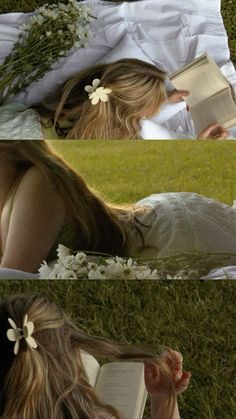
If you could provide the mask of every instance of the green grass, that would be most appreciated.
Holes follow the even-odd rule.
[[[104,198],[110,202],[121,204],[131,204],[144,197],[154,193],[180,191],[190,191],[199,193],[229,204],[236,198],[236,141],[230,141],[133,141],[61,141],[55,140],[50,142],[59,154],[63,155],[69,163],[83,175],[88,184],[101,193]]]
[[[225,26],[229,37],[229,44],[231,53],[231,57],[235,65],[236,63],[236,26],[235,22],[236,10],[236,0],[222,0],[222,13],[224,21]],[[66,4],[68,2],[65,0],[8,0],[4,0],[0,6],[0,13],[15,12],[29,12],[34,11],[36,7],[42,6],[45,2],[49,3],[53,3],[62,2]],[[116,0],[110,0],[116,2],[121,2]]]
[[[156,348],[159,344],[168,345],[183,352],[185,370],[192,370],[192,379],[190,388],[180,399],[181,419],[232,419],[236,417],[235,379],[236,354],[235,350],[236,334],[235,324],[236,318],[236,282],[230,281],[165,281],[161,283],[145,281],[124,282],[116,281],[28,281],[1,281],[0,286],[0,294],[2,298],[8,295],[20,292],[39,292],[47,295],[63,307],[66,311],[80,326],[84,331],[127,343],[151,345]],[[148,405],[144,418],[150,419]]]

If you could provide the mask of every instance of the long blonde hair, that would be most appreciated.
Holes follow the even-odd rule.
[[[90,385],[87,378],[81,359],[80,350],[84,350],[94,356],[109,359],[153,361],[159,365],[162,373],[169,382],[169,406],[165,415],[165,419],[171,419],[175,401],[174,388],[170,370],[163,358],[157,356],[150,352],[114,343],[107,339],[91,336],[79,330],[60,308],[46,297],[38,295],[29,295],[19,294],[0,301],[0,346],[1,350],[0,365],[1,386],[0,391],[0,418],[5,419],[40,419],[44,418],[57,419],[98,419],[96,408],[110,413],[117,419],[121,419],[120,415],[110,406],[104,404]],[[14,355],[13,351],[14,343],[7,339],[6,333],[9,328],[8,318],[12,319],[20,329],[23,324],[23,317],[28,314],[28,320],[34,322],[34,329],[33,336],[39,346],[34,350],[28,347],[23,338],[20,342],[19,354]]]
[[[54,124],[56,125],[59,118],[71,121],[72,126],[68,129],[67,138],[72,139],[138,139],[140,136],[140,122],[141,118],[151,118],[158,112],[166,97],[165,86],[165,73],[149,63],[135,59],[123,59],[114,63],[108,64],[99,64],[83,71],[66,83],[60,100],[50,105],[45,105],[48,111],[55,111],[55,115]],[[99,101],[97,105],[93,105],[89,99],[88,94],[85,90],[85,85],[92,85],[93,79],[100,79],[100,86],[111,89],[108,101],[106,102]]]
[[[6,152],[10,159],[14,160],[16,164],[19,168],[35,165],[44,173],[46,179],[54,188],[60,196],[76,222],[80,248],[75,250],[81,250],[94,251],[102,253],[108,253],[112,255],[127,256],[128,234],[125,225],[129,226],[133,224],[134,218],[132,212],[121,208],[116,208],[111,205],[106,204],[103,200],[88,187],[81,175],[74,170],[60,157],[53,150],[46,141],[40,140],[5,140],[0,141],[0,152]]]

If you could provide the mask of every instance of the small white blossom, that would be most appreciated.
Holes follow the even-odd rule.
[[[51,273],[51,269],[47,264],[44,260],[39,269],[40,278],[45,279],[49,278]]]
[[[86,261],[87,257],[87,255],[86,254],[82,252],[78,252],[74,257],[76,262],[77,262],[81,265]]]
[[[91,280],[100,279],[107,279],[105,275],[105,272],[104,271],[102,272],[101,273],[99,269],[96,270],[93,270],[88,273],[88,279],[93,279]]]
[[[57,250],[57,255],[59,259],[60,259],[66,256],[70,255],[70,249],[69,249],[63,245],[59,244]]]
[[[124,271],[124,267],[120,261],[115,260],[111,259],[111,260],[106,259],[107,266],[106,269],[106,274],[108,278],[117,279],[122,276],[123,276]]]
[[[66,11],[67,9],[66,5],[62,3],[58,3],[58,6],[60,10]]]
[[[67,27],[70,32],[74,33],[76,30],[76,25],[74,24],[68,24]]]

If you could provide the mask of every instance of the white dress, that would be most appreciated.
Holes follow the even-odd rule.
[[[142,249],[142,241],[136,229],[133,230],[133,237],[131,240],[131,247],[130,254],[133,256],[138,254],[143,257],[159,256],[157,257],[169,256],[181,252],[192,252],[196,251],[209,252],[223,252],[236,253],[236,209],[228,205],[220,203],[212,199],[194,193],[184,192],[165,193],[155,194],[141,200],[135,206],[136,208],[146,206],[145,210],[142,214],[137,213],[137,217],[138,221],[137,225],[143,236],[145,245]],[[236,256],[230,260],[236,262]]]

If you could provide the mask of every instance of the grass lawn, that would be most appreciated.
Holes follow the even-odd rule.
[[[144,197],[154,193],[180,191],[190,191],[199,193],[229,204],[236,198],[236,141],[185,141],[101,141],[61,141],[55,140],[49,142],[68,162],[84,176],[89,185],[101,193],[104,198],[110,202],[120,204],[131,204]]]
[[[222,0],[222,13],[224,21],[225,26],[229,37],[229,44],[231,53],[231,57],[235,65],[236,63],[236,26],[235,22],[236,10],[236,0]],[[64,0],[3,0],[0,5],[0,13],[15,12],[30,12],[36,9],[35,8],[40,6],[47,2],[48,4],[60,2],[65,3],[68,1]],[[120,2],[116,0],[111,0],[109,1]]]
[[[235,349],[236,335],[235,325],[236,315],[236,281],[166,281],[162,282],[136,281],[30,281],[0,281],[0,294],[2,298],[8,295],[20,292],[39,292],[48,296],[60,304],[73,319],[77,321],[83,330],[91,334],[100,335],[128,343],[144,344],[156,347],[160,344],[172,346],[183,353],[185,370],[192,370],[192,379],[190,388],[180,399],[181,419],[232,419],[236,417],[235,381],[236,373],[235,369],[236,361]],[[148,404],[144,418],[151,419]]]

